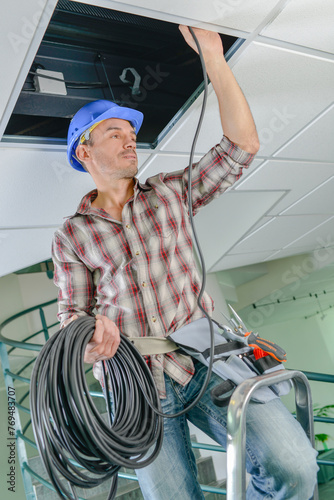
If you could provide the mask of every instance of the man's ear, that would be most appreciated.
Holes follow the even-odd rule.
[[[80,144],[76,149],[76,155],[79,161],[81,162],[85,162],[90,157],[88,148],[86,144]]]

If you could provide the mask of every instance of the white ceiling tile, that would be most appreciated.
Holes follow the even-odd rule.
[[[38,229],[0,230],[0,277],[10,273],[37,263],[47,260],[51,258],[51,243],[55,228],[40,228]]]
[[[317,215],[305,216],[282,216],[274,218],[271,222],[260,228],[244,239],[229,252],[231,254],[237,254],[258,251],[259,248],[264,251],[272,251],[279,250],[296,240],[326,220],[329,216]]]
[[[202,94],[192,105],[173,128],[166,138],[159,147],[160,151],[182,152],[186,152],[190,151],[197,126],[200,114],[202,102]],[[222,125],[221,124],[217,99],[210,87],[210,92],[208,96],[206,109],[200,133],[196,145],[196,152],[205,152],[220,141],[223,135]]]
[[[282,196],[282,192],[246,192],[240,193],[236,191],[229,191],[216,200],[212,202],[198,213],[195,218],[195,222],[201,246],[204,252],[208,270],[210,270],[223,255],[241,238],[250,227],[256,223],[278,198]]]
[[[332,179],[317,190],[312,192],[319,184],[331,178],[334,165],[318,163],[333,162],[333,108],[324,113],[333,101],[334,62],[324,53],[322,58],[280,47],[280,42],[268,45],[265,36],[333,53],[333,3],[325,0],[291,0],[277,17],[263,32],[263,42],[253,42],[235,62],[233,70],[251,106],[262,144],[260,155],[233,188],[198,214],[195,219],[206,260],[212,271],[242,266],[317,249],[334,248],[333,220],[324,214],[333,213],[332,192]],[[65,151],[40,150],[29,147],[0,147],[2,194],[0,207],[0,276],[50,257],[50,242],[56,225],[75,210],[82,195],[94,187],[89,175],[76,172],[67,166]],[[181,22],[222,31],[230,29],[252,31],[283,2],[276,0],[224,0],[181,2],[174,0],[82,0],[87,3],[162,19],[177,23]],[[56,0],[18,0],[3,14],[1,22],[5,29],[1,31],[2,65],[6,70],[1,79],[0,115],[15,102],[23,72],[28,70],[42,35],[43,22],[45,28]],[[141,170],[139,176],[142,180],[161,171],[168,172],[184,168],[188,164],[189,154],[200,111],[201,96],[185,114],[155,151],[139,151]],[[202,131],[195,149],[200,156],[221,140],[222,132],[216,96],[211,88]],[[48,13],[35,31],[42,5],[47,5]],[[263,158],[280,149],[277,158],[263,165]],[[270,217],[288,208],[291,216]],[[313,160],[313,165],[309,162],[278,160],[282,158]],[[306,211],[307,216],[297,215]]]
[[[308,127],[294,138],[275,155],[275,157],[283,157],[301,159],[306,159],[318,161],[333,162],[334,158],[334,143],[333,139],[334,121],[334,105],[327,112],[320,117]]]
[[[160,144],[157,149],[162,152],[185,153],[189,156],[201,111],[202,97],[199,97],[192,105],[189,109]],[[198,159],[204,154],[221,141],[223,134],[217,99],[214,93],[211,90],[207,101],[207,105],[200,133],[197,140],[195,149]],[[243,170],[242,180],[261,165],[265,159],[255,158],[249,168]],[[156,173],[162,170],[157,170]]]
[[[32,0],[28,2],[25,0],[16,0],[15,3],[7,4],[6,7],[2,4],[0,38],[0,48],[1,46],[0,59],[1,67],[6,69],[0,73],[0,136],[2,136],[23,84],[36,52],[41,39],[51,17],[54,8],[57,2],[56,0]]]
[[[334,240],[333,219],[331,218],[315,229],[314,232],[310,232],[305,236],[300,238],[289,245],[271,254],[266,260],[280,259],[294,255],[306,254],[307,258],[309,258],[310,254],[316,268],[319,269],[332,263],[334,259]]]
[[[237,189],[237,188],[239,185],[239,183],[243,182],[247,177],[253,173],[263,164],[265,160],[255,158],[251,164],[248,168],[243,168],[242,176],[238,182],[233,186],[233,189]]]
[[[286,245],[285,248],[289,249],[292,248],[298,248],[303,247],[308,248],[313,247],[314,250],[319,248],[319,254],[321,249],[325,247],[329,247],[329,244],[333,244],[334,236],[334,217],[327,218],[322,223],[319,219],[319,224],[315,225],[314,226],[313,230],[297,239],[291,243]]]
[[[131,2],[120,0],[113,2],[109,0],[94,0],[87,2],[93,4],[100,5],[119,10],[127,10],[135,13],[172,21],[185,23],[190,20],[196,21],[193,25],[213,24],[246,31],[253,31],[261,21],[275,6],[279,0],[213,0],[209,2],[204,2],[201,0],[193,0],[190,2],[181,2],[178,0],[131,0]]]
[[[327,181],[302,199],[294,204],[284,212],[284,215],[323,214],[329,215],[334,214],[334,177],[333,177]]]
[[[262,262],[271,254],[271,252],[267,252],[259,251],[261,252],[248,253],[244,254],[232,255],[226,255],[210,269],[210,272],[216,272],[228,269],[239,268],[239,267],[257,263]]]
[[[308,246],[310,247],[304,246],[295,246],[297,247],[286,248],[278,250],[274,251],[276,252],[272,252],[263,260],[268,261],[275,260],[284,258],[297,255],[305,254],[309,252],[313,252],[314,246]]]
[[[334,53],[334,40],[333,31],[334,9],[334,2],[327,0],[290,0],[278,16],[261,34],[270,37],[321,50],[327,52]]]
[[[153,153],[149,159],[145,163],[140,170],[138,175],[139,181],[144,182],[148,178],[162,172],[169,173],[171,172],[185,169],[189,164],[189,155],[183,154],[155,154]],[[194,156],[194,162],[198,161],[202,156]]]
[[[247,234],[250,234],[259,228],[263,226],[273,220],[273,218],[275,217],[265,216],[261,218],[254,226],[249,229],[248,233],[246,233],[245,236],[247,236]]]
[[[245,51],[233,68],[234,73],[249,102],[255,120],[261,143],[260,155],[268,155],[273,153],[312,120],[322,111],[333,102],[334,61],[317,58],[274,46],[270,46],[254,41]]]
[[[273,189],[286,190],[286,194],[270,211],[267,215],[276,215],[282,212],[325,181],[331,178],[334,174],[334,164],[311,163],[274,159],[276,160],[270,160],[264,163],[254,172],[249,174],[245,179],[241,178],[240,183],[236,186],[236,190],[243,191],[258,189],[259,190]],[[311,214],[314,208],[314,213],[321,213],[316,210],[314,203],[311,208]]]
[[[0,203],[0,228],[15,227],[25,227],[55,225],[60,225],[63,221],[63,217],[73,215],[83,195],[95,188],[94,182],[89,174],[79,172],[71,168],[67,163],[65,152],[56,152],[49,150],[9,146],[0,148],[0,165],[2,192]],[[149,154],[139,152],[139,163],[143,162],[148,158]]]

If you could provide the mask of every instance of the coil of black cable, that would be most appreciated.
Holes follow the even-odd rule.
[[[122,335],[120,345],[114,357],[104,362],[106,373],[106,392],[110,392],[113,401],[112,418],[108,425],[96,409],[87,384],[83,359],[85,348],[94,333],[95,321],[93,317],[81,317],[52,336],[41,350],[35,363],[31,379],[30,402],[32,425],[39,452],[51,482],[61,498],[78,499],[75,487],[92,488],[113,477],[108,500],[115,498],[117,487],[117,472],[122,466],[134,469],[145,467],[153,461],[161,449],[163,432],[163,419],[151,407],[160,408],[160,400],[150,371],[141,355],[126,337]],[[66,487],[66,479],[69,483],[69,488]]]

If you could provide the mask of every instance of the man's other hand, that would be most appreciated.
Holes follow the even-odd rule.
[[[119,330],[115,323],[106,316],[96,315],[96,322],[94,334],[86,347],[84,358],[84,363],[93,363],[113,357],[117,350],[120,342],[120,335]]]

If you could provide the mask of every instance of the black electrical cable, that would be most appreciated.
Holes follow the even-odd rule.
[[[206,107],[208,92],[208,79],[202,50],[193,29],[189,26],[189,30],[196,44],[202,67],[204,87],[203,98],[200,115],[191,148],[189,160],[188,177],[188,188],[187,197],[189,209],[189,219],[193,234],[192,238],[196,245],[202,271],[202,282],[200,291],[197,299],[197,303],[204,316],[208,319],[210,331],[210,352],[214,353],[214,333],[212,320],[202,305],[201,302],[202,297],[205,290],[206,278],[206,271],[204,257],[199,242],[193,219],[192,206],[192,168],[196,145],[199,134],[202,124]],[[157,414],[166,418],[175,418],[183,415],[189,412],[192,408],[196,406],[205,393],[211,377],[213,362],[213,355],[211,355],[209,359],[207,374],[203,384],[196,398],[189,405],[179,412],[172,414],[165,414],[155,409]]]
[[[161,449],[163,432],[163,419],[153,411],[147,403],[148,399],[156,408],[160,408],[160,400],[151,373],[142,356],[126,337],[122,335],[120,345],[115,356],[104,362],[108,373],[106,392],[111,392],[113,400],[113,414],[111,425],[106,423],[95,407],[86,382],[83,357],[85,349],[94,332],[95,326],[95,319],[91,317],[82,317],[56,333],[48,341],[42,349],[35,363],[31,379],[30,402],[32,425],[39,452],[54,488],[62,498],[77,499],[76,493],[74,489],[69,490],[64,483],[63,478],[69,481],[71,485],[83,488],[92,488],[115,475],[108,498],[114,499],[117,486],[117,473],[120,467],[136,469],[149,465],[155,458]],[[90,473],[83,472],[82,467]]]
[[[117,472],[121,466],[137,469],[149,465],[156,457],[162,447],[163,418],[174,418],[185,414],[199,402],[207,388],[211,376],[213,360],[211,355],[205,382],[192,403],[181,411],[172,415],[161,413],[159,396],[151,373],[142,356],[126,337],[121,334],[121,342],[114,357],[103,362],[104,390],[110,422],[108,426],[95,407],[85,378],[84,361],[85,349],[95,330],[95,318],[83,316],[52,336],[42,349],[36,361],[31,378],[30,402],[32,425],[39,452],[54,488],[62,498],[78,499],[74,487],[91,488],[100,484],[107,479],[112,478],[108,500],[115,498],[117,486]],[[191,149],[188,174],[188,198],[190,222],[202,269],[202,284],[198,298],[198,306],[208,320],[210,327],[210,350],[214,350],[214,337],[212,321],[200,302],[205,288],[205,264],[193,221],[191,195],[192,167],[196,143],[203,118],[207,99],[208,83],[202,50],[193,31],[189,28],[197,46],[203,70],[204,82],[204,93],[201,112]],[[64,483],[64,479],[70,482],[70,491]],[[109,401],[110,394],[113,400],[112,409]]]

